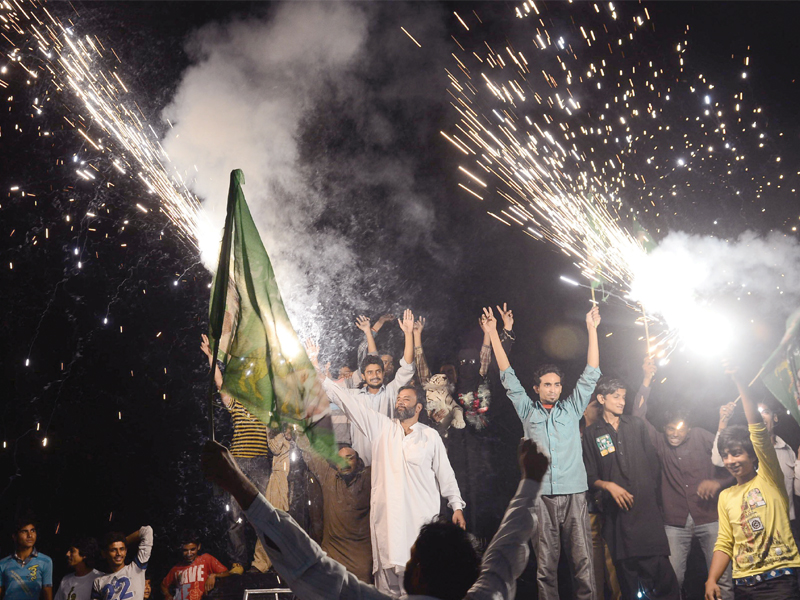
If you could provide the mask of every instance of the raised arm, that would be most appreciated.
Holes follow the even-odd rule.
[[[749,389],[742,381],[737,369],[729,364],[725,364],[726,374],[729,375],[736,386],[742,400],[742,404],[748,425],[759,424],[763,424],[763,419],[758,409],[757,403],[753,399],[750,394]]]
[[[658,448],[659,437],[659,433],[646,417],[648,406],[648,402],[652,381],[657,370],[654,359],[649,356],[645,356],[642,368],[644,374],[642,384],[635,398],[633,405],[632,415],[640,418],[644,422],[651,440],[654,445]]]
[[[736,404],[734,401],[721,406],[719,411],[720,415],[717,432],[712,446],[711,457],[712,463],[717,467],[724,467],[724,463],[718,450],[717,444],[721,431],[725,429],[734,411]]]
[[[418,375],[420,384],[425,385],[429,380],[431,375],[422,346],[422,335],[426,322],[425,317],[420,317],[415,321],[413,330],[414,338],[414,360],[416,371]]]
[[[207,442],[203,454],[203,467],[207,478],[229,492],[246,511],[248,519],[257,531],[277,573],[282,577],[297,596],[306,600],[326,600],[332,598],[343,600],[391,600],[391,597],[376,591],[374,587],[360,581],[340,564],[330,559],[287,513],[274,509],[243,474],[226,448],[214,442]]]
[[[413,364],[414,358],[414,339],[413,335],[414,321],[414,317],[412,312],[410,309],[406,309],[402,319],[398,319],[398,323],[405,336],[404,352],[403,357],[406,363]]]
[[[506,370],[511,366],[497,330],[497,322],[495,317],[491,308],[485,307],[479,322],[485,336],[488,336],[493,351],[498,364],[498,367],[501,372]]]
[[[587,355],[587,364],[593,368],[599,368],[599,347],[597,329],[601,320],[599,309],[596,305],[586,315],[587,330],[589,339]]]
[[[355,324],[357,328],[361,330],[365,334],[365,338],[367,343],[367,350],[369,354],[377,354],[378,350],[374,338],[371,326],[370,319],[363,315],[357,317]]]
[[[548,467],[548,459],[536,449],[536,445],[530,440],[522,440],[518,452],[518,459],[522,473],[522,478],[516,494],[509,504],[500,526],[484,554],[478,579],[465,597],[471,600],[512,600],[516,593],[516,582],[527,565],[529,555],[528,542],[533,532],[533,520],[531,514],[531,509],[538,495],[541,481]]]

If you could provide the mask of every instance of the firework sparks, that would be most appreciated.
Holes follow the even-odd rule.
[[[7,35],[2,37],[13,45],[7,54],[11,65],[2,67],[5,74],[9,67],[23,69],[32,79],[47,78],[56,92],[76,98],[83,112],[72,120],[64,118],[96,152],[105,157],[118,172],[138,177],[149,192],[159,198],[161,211],[175,226],[181,238],[195,248],[199,248],[199,235],[202,219],[199,200],[188,189],[181,175],[170,171],[169,157],[161,146],[155,132],[129,95],[129,90],[118,73],[107,66],[105,53],[111,54],[98,39],[89,36],[79,37],[39,2],[32,0],[24,6],[17,2],[0,4],[0,17],[21,41],[15,44]],[[74,173],[83,180],[92,181],[97,178],[86,168],[77,168]],[[38,97],[34,103],[34,110],[42,112]],[[150,212],[139,204],[135,205],[145,213]],[[65,96],[64,102],[72,104]]]
[[[467,179],[458,185],[470,194],[490,203],[499,196],[508,208],[486,212],[509,226],[518,226],[531,237],[549,242],[573,260],[582,277],[590,281],[602,278],[635,311],[642,302],[660,320],[663,330],[648,339],[654,356],[664,359],[682,342],[701,352],[724,347],[730,339],[729,321],[695,296],[700,282],[691,281],[699,265],[655,269],[647,253],[655,244],[640,222],[646,220],[655,235],[667,229],[685,209],[680,200],[700,192],[692,187],[694,173],[712,167],[728,171],[717,179],[718,191],[737,196],[743,189],[736,184],[748,172],[741,142],[732,135],[734,127],[751,136],[754,128],[763,139],[761,107],[751,108],[756,120],[747,123],[744,90],[734,93],[735,110],[729,110],[720,90],[704,74],[687,74],[688,27],[682,40],[657,62],[639,55],[650,34],[650,13],[638,6],[625,16],[615,4],[538,5],[527,1],[515,8],[517,37],[504,30],[504,38],[490,39],[491,31],[481,30],[481,19],[467,20],[458,15],[455,69],[447,71],[457,122],[443,136],[474,163],[458,167]],[[757,201],[770,186],[786,186],[782,172],[775,182],[748,174]],[[693,106],[696,114],[687,115],[686,104]],[[569,11],[559,21],[555,11]],[[477,182],[483,190],[479,197],[474,190]]]

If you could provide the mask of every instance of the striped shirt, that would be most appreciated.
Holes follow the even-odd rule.
[[[232,398],[232,403],[228,409],[231,414],[234,429],[233,438],[230,450],[233,457],[248,458],[268,455],[268,441],[266,425],[250,413],[246,409],[238,400]]]

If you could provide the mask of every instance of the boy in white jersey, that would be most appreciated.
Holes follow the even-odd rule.
[[[122,533],[112,532],[105,537],[103,548],[103,554],[107,561],[109,574],[97,578],[93,585],[91,600],[144,600],[145,575],[153,544],[153,529],[149,526],[143,526],[137,531],[126,537]],[[137,555],[131,563],[126,566],[125,561],[127,554],[127,544],[138,544]]]
[[[67,563],[75,571],[63,577],[55,596],[55,600],[90,600],[94,580],[104,574],[94,568],[94,561],[99,552],[98,545],[94,538],[87,537],[73,540],[66,554]]]

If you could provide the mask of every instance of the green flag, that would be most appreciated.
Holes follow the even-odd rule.
[[[787,319],[786,332],[778,347],[764,364],[763,369],[762,381],[769,390],[800,424],[800,411],[798,407],[800,403],[800,308]]]
[[[245,180],[241,170],[231,172],[226,235],[231,248],[228,269],[220,263],[212,285],[210,316],[210,340],[219,339],[219,355],[225,366],[222,390],[242,403],[249,412],[271,427],[295,426],[309,437],[313,449],[329,459],[336,456],[336,446],[329,419],[322,420],[329,412],[329,402],[314,368],[295,332],[282,302],[272,266],[246,202],[241,187]],[[228,277],[223,319],[220,289],[224,288]]]

